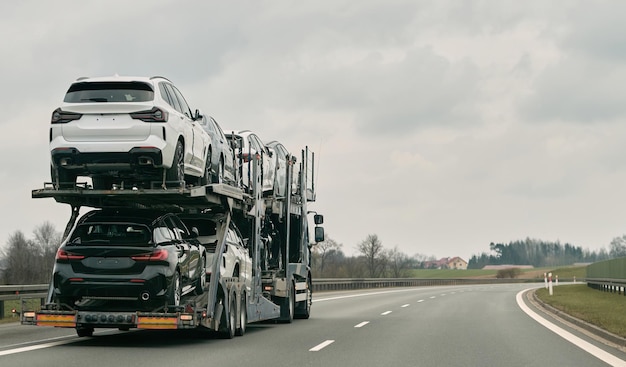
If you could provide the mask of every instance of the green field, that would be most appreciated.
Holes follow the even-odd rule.
[[[465,270],[445,269],[412,269],[410,273],[410,277],[421,278],[447,279],[454,278],[496,278],[498,270],[469,269]],[[555,280],[558,274],[559,279],[570,280],[574,277],[579,280],[585,279],[586,273],[586,266],[571,266],[569,267],[521,269],[521,272],[517,278],[532,279],[543,279],[543,274],[552,272]]]
[[[547,289],[541,288],[536,291],[537,297],[546,303],[568,314],[597,326],[620,336],[626,337],[626,314],[620,311],[626,309],[626,296],[615,293],[604,292],[590,288],[585,284],[575,284],[571,285],[561,285],[553,288],[553,295],[550,296]]]

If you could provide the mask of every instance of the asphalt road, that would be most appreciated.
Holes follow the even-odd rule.
[[[328,366],[357,367],[378,366],[626,366],[626,354],[560,325],[556,326],[535,315],[537,311],[522,301],[521,293],[528,285],[500,285],[409,288],[315,294],[311,319],[295,321],[291,324],[262,323],[249,325],[246,335],[230,340],[223,340],[197,332],[97,330],[93,338],[78,338],[72,329],[60,329],[12,324],[0,326],[0,366],[82,366],[96,367],[111,366],[276,366]]]

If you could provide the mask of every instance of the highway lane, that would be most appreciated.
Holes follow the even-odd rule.
[[[512,285],[433,287],[326,293],[316,294],[310,320],[296,320],[291,324],[262,323],[250,325],[245,336],[229,340],[221,340],[194,332],[158,331],[98,331],[94,338],[76,338],[73,330],[13,325],[0,327],[0,366],[83,366],[87,364],[94,367],[116,365],[150,366],[173,365],[198,366],[241,366],[246,364],[281,366],[391,366],[395,365],[418,366],[605,366],[610,365],[551,331],[527,315],[517,303],[518,293],[529,285]],[[619,365],[626,356],[621,352],[605,347],[574,332],[578,336],[617,356],[612,365]]]

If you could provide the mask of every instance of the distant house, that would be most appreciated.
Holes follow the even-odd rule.
[[[466,261],[459,257],[445,257],[435,261],[427,261],[423,263],[423,268],[428,269],[455,269],[466,270],[468,265]]]
[[[451,269],[455,269],[466,270],[468,265],[466,261],[459,257],[454,257],[448,261],[448,268]]]

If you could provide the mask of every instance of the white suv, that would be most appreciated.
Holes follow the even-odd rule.
[[[193,115],[181,92],[167,79],[162,77],[114,77],[80,78],[69,87],[62,105],[52,113],[50,136],[51,164],[52,180],[57,188],[70,188],[75,186],[77,176],[91,176],[94,189],[110,189],[113,183],[132,185],[151,185],[155,183],[164,187],[168,184],[178,186],[187,178],[200,184],[209,183],[210,178],[208,170],[207,157],[211,139],[200,125],[202,114],[197,109]]]

